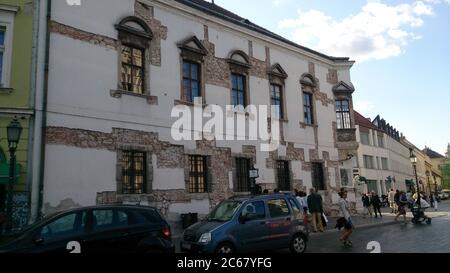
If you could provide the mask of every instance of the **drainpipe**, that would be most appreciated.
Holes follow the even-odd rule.
[[[32,170],[33,166],[34,149],[35,117],[35,108],[36,100],[35,102],[36,90],[37,66],[38,59],[39,33],[40,1],[33,1],[33,23],[32,46],[31,73],[30,78],[30,86],[29,103],[28,101],[29,108],[33,110],[33,113],[29,120],[28,147],[27,166],[27,177],[26,181],[28,194],[28,209],[27,222],[30,222],[32,215],[31,216],[32,210],[32,192],[33,174]]]
[[[34,135],[32,174],[33,177],[31,187],[31,217],[30,221],[33,222],[40,218],[42,209],[43,197],[44,161],[45,163],[45,141],[46,113],[48,61],[49,34],[47,25],[50,13],[50,0],[34,1],[39,4],[36,6],[39,11],[37,22],[38,25],[36,53],[36,67],[34,103],[35,112]]]
[[[38,212],[37,213],[38,218],[41,218],[42,214],[43,201],[44,185],[45,156],[46,131],[47,123],[47,108],[48,86],[49,58],[50,38],[50,33],[49,26],[51,19],[51,12],[52,0],[47,0],[47,9],[45,25],[45,30],[46,35],[45,40],[45,54],[44,71],[43,94],[43,106],[42,110],[41,143],[41,158],[40,162],[39,185]]]

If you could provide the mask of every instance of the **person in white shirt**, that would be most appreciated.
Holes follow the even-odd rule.
[[[353,231],[354,226],[353,225],[350,212],[349,207],[348,201],[346,200],[347,196],[347,192],[346,191],[342,191],[338,193],[340,197],[341,197],[339,201],[339,205],[342,217],[338,220],[337,228],[338,227],[339,228],[343,226],[344,230],[341,237],[340,236],[340,241],[344,244],[342,245],[350,247],[353,245],[349,238]]]

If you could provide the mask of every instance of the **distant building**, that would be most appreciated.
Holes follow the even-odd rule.
[[[402,190],[408,189],[413,176],[413,172],[410,160],[409,148],[402,143],[400,133],[383,119],[378,116],[372,122],[370,118],[366,118],[355,110],[356,134],[359,145],[357,156],[354,162],[354,166],[365,183],[361,190],[364,192],[369,192],[374,191],[380,195],[385,194],[392,188]]]

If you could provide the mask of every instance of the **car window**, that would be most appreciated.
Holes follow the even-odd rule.
[[[133,223],[136,224],[150,224],[161,223],[162,221],[161,217],[158,213],[158,212],[151,210],[135,210],[133,214]]]
[[[62,239],[79,235],[84,233],[86,225],[87,216],[86,212],[77,212],[68,214],[61,217],[44,226],[41,230],[41,238],[46,241],[53,240]]]
[[[269,211],[271,217],[276,218],[274,217],[279,217],[288,216],[289,214],[289,209],[286,200],[282,199],[272,199],[267,202],[268,207]]]
[[[107,209],[102,209],[98,210],[93,210],[93,231],[100,231],[128,226],[129,222],[129,218],[127,213],[123,210]]]
[[[264,219],[266,215],[265,210],[264,202],[262,201],[256,201],[248,203],[243,207],[243,208],[240,215],[245,216],[249,214],[255,214],[258,220],[259,219]]]

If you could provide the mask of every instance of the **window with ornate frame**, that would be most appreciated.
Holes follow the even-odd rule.
[[[275,108],[272,112],[272,117],[287,121],[286,110],[285,92],[284,88],[285,84],[285,80],[288,76],[284,69],[282,68],[280,64],[276,63],[276,64],[272,66],[268,72],[269,77],[271,106],[275,106]]]
[[[311,74],[306,73],[302,75],[300,82],[302,87],[303,110],[303,122],[300,124],[311,126],[315,126],[316,124],[315,102],[314,93],[316,90],[317,85],[316,80]]]
[[[145,21],[137,17],[130,16],[121,20],[115,27],[118,32],[118,43],[117,48],[119,56],[118,85],[117,90],[111,90],[111,96],[119,98],[123,95],[132,95],[147,98],[148,103],[153,104],[157,102],[157,98],[150,95],[150,44],[153,37],[153,33]]]
[[[205,84],[203,78],[203,69],[204,59],[208,52],[207,50],[196,36],[192,36],[176,44],[181,51],[180,55],[181,71],[181,93],[180,100],[175,100],[176,104],[185,104],[192,105],[197,97],[202,98],[202,104],[206,104],[205,93]]]
[[[249,81],[248,79],[249,75],[250,63],[250,59],[247,54],[239,50],[237,50],[230,53],[228,61],[230,68],[231,74],[230,79],[231,77],[231,105],[238,106],[244,108],[250,104],[249,85]]]

